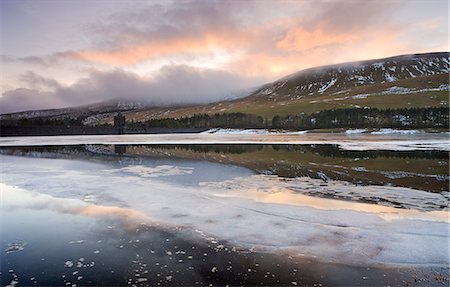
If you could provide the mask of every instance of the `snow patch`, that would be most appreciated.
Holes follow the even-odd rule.
[[[329,82],[327,83],[318,90],[319,93],[322,94],[328,89],[336,83],[337,79],[335,78],[334,78]]]
[[[376,68],[382,68],[383,70],[385,69],[384,66],[385,62],[375,62],[377,63],[373,63],[372,66]]]
[[[396,77],[391,75],[386,71],[384,75],[386,80],[389,82],[393,82],[397,80],[397,79]]]
[[[385,128],[383,128],[377,131],[373,131],[371,134],[379,135],[386,134],[416,134],[421,132],[418,130],[404,130]]]
[[[400,87],[396,86],[390,87],[381,92],[377,93],[367,94],[358,94],[351,97],[354,99],[364,99],[370,96],[392,95],[393,94],[400,95],[407,94],[411,94],[424,92],[437,91],[449,91],[449,84],[443,84],[435,88],[431,88],[421,89],[418,90],[404,87]]]
[[[359,134],[367,132],[367,129],[350,129],[344,132],[349,135],[354,134]]]
[[[214,128],[216,129],[212,129],[202,132],[200,133],[202,134],[268,134],[270,133],[269,130],[265,129],[228,129]]]
[[[354,99],[365,99],[372,94],[358,94],[351,97]]]

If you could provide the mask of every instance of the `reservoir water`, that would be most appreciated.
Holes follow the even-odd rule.
[[[441,136],[402,138],[377,138],[331,137],[330,145],[318,136],[284,144],[272,144],[273,139],[251,144],[237,140],[233,143],[220,143],[226,139],[233,142],[234,135],[220,141],[190,144],[177,141],[147,143],[120,139],[119,143],[107,139],[101,144],[82,143],[83,139],[55,139],[56,146],[44,141],[40,144],[29,138],[2,139],[0,152],[1,170],[1,285],[41,286],[126,285],[147,286],[204,285],[270,285],[275,286],[318,285],[365,286],[410,284],[420,286],[448,284],[449,246],[449,219],[448,215],[449,185],[449,162],[448,142]]]

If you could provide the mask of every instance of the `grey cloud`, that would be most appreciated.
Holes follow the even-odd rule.
[[[62,86],[53,80],[41,77],[32,72],[24,75],[25,80],[36,80],[39,84],[53,87],[54,91],[44,92],[34,89],[28,89],[24,88],[6,91],[0,99],[0,112],[4,113],[28,110],[50,108],[58,108],[83,105],[118,99],[123,100],[143,102],[150,105],[158,106],[206,103],[223,99],[241,92],[262,83],[262,79],[241,77],[227,72],[207,69],[199,69],[188,66],[165,66],[156,77],[149,79],[142,78],[135,74],[116,69],[110,72],[92,72],[89,77],[81,79],[71,86]]]
[[[73,51],[66,51],[62,52],[57,52],[52,54],[39,56],[14,57],[9,56],[5,55],[0,55],[2,63],[21,63],[29,65],[35,67],[48,67],[69,59],[74,59],[75,61],[78,57],[77,53]]]
[[[168,40],[188,37],[195,38],[201,38],[208,33],[232,35],[256,20],[260,15],[252,16],[256,7],[260,10],[266,6],[258,4],[260,1],[177,1],[172,3],[144,5],[138,9],[134,9],[114,13],[107,18],[99,19],[98,22],[86,24],[82,28],[90,44],[86,48],[87,50],[114,51],[137,44],[150,42],[159,43]],[[36,66],[50,66],[58,64],[62,61],[73,60],[84,61],[77,51],[68,50],[46,55],[22,57],[15,58],[5,55],[1,58],[6,62],[18,62]]]
[[[235,35],[242,35],[247,27],[253,37],[246,34],[245,41],[240,40],[232,45],[251,53],[264,53],[270,55],[282,56],[290,52],[277,48],[274,44],[283,38],[290,29],[300,27],[307,31],[312,31],[319,26],[329,33],[346,33],[350,31],[373,31],[375,26],[381,28],[393,21],[391,15],[405,1],[399,0],[380,3],[376,1],[358,1],[354,0],[344,1],[253,1],[178,1],[161,4],[140,4],[138,10],[135,6],[129,10],[114,13],[110,16],[84,26],[85,34],[90,43],[88,49],[103,51],[119,51],[124,48],[143,43],[160,43],[168,40],[182,38],[201,38],[210,33],[227,38],[232,42]],[[4,61],[15,61],[37,66],[51,66],[66,60],[85,61],[77,52],[68,50],[47,55],[16,58],[1,56]],[[270,20],[290,18],[289,24],[271,24]]]
[[[41,57],[37,56],[17,57],[17,58],[4,55],[1,55],[1,61],[4,63],[23,63],[36,66],[46,66],[50,65],[50,64],[49,60],[53,57],[45,56]]]
[[[3,93],[0,99],[0,113],[7,113],[19,111],[58,108],[64,106],[63,100],[54,93],[48,92],[41,92],[37,90],[33,89],[21,88],[17,88],[19,89],[10,90]]]
[[[379,31],[390,25],[396,28],[395,19],[392,15],[404,4],[404,0],[393,0],[388,2],[351,0],[347,1],[330,1],[326,0],[310,1],[290,0],[280,1],[219,1],[177,1],[163,5],[155,4],[144,6],[138,9],[116,13],[98,23],[90,25],[87,35],[91,35],[93,49],[113,51],[135,44],[153,42],[159,44],[167,40],[179,38],[201,38],[209,33],[213,34],[224,39],[230,39],[230,45],[227,49],[236,49],[248,54],[263,54],[280,57],[295,54],[302,55],[305,51],[289,51],[278,47],[276,43],[281,40],[294,28],[300,28],[309,32],[313,32],[319,29],[326,34],[346,34],[365,35]],[[321,47],[331,53],[336,48],[335,44]]]
[[[19,80],[32,89],[40,89],[44,88],[44,89],[48,88],[53,89],[60,87],[60,84],[55,80],[50,78],[46,78],[39,75],[32,71],[28,71],[23,74],[19,76]]]
[[[12,57],[11,57],[4,55],[0,55],[1,62],[4,63],[10,63],[15,62],[15,59]]]
[[[397,11],[405,1],[403,0],[381,1],[364,1],[351,0],[347,1],[315,1],[311,7],[312,12],[310,18],[306,18],[302,24],[308,27],[313,27],[321,25],[329,32],[346,32],[358,30],[363,30],[367,28],[373,29],[379,25],[381,27],[392,21],[391,15]]]
[[[239,1],[224,1],[220,0],[202,1],[189,0],[191,1],[181,1],[167,2],[163,4],[152,4],[136,9],[115,13],[106,18],[85,26],[86,32],[92,41],[93,49],[117,50],[135,44],[146,42],[158,42],[182,37],[199,38],[210,32],[219,35],[237,35],[247,28],[252,29],[259,26],[265,26],[271,31],[270,22],[276,19],[287,17],[297,18],[305,13],[302,9],[307,1],[299,1],[295,0],[289,1],[261,1],[257,0]],[[262,33],[258,36],[263,37],[266,45],[270,43],[273,36]]]
[[[235,96],[244,90],[262,83],[262,79],[252,78],[247,78],[222,71],[210,70],[203,70],[194,68],[187,66],[167,66],[161,70],[161,74],[157,79],[156,83],[152,84],[155,94],[161,97],[158,101],[163,102],[167,101],[174,104],[179,103],[203,103],[220,100],[230,96]]]

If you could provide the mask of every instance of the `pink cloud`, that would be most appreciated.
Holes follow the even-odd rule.
[[[331,33],[319,28],[309,31],[304,28],[300,27],[296,27],[288,31],[283,39],[277,42],[277,48],[284,49],[290,51],[303,51],[312,49],[323,46],[337,44],[349,43],[354,41],[358,39],[359,35],[351,33]]]

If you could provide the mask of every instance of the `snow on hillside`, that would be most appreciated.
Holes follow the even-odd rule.
[[[439,75],[439,80],[432,83],[425,79],[417,80],[417,88],[412,85],[403,88],[401,80],[409,79],[440,74],[446,74],[450,72],[449,52],[441,53],[433,53],[401,56],[360,62],[345,63],[328,66],[307,69],[287,76],[277,81],[263,85],[252,93],[248,90],[249,97],[245,98],[246,104],[255,100],[252,96],[263,97],[280,105],[289,105],[291,100],[298,100],[306,97],[320,95],[330,95],[329,99],[322,101],[333,101],[351,99],[363,99],[373,95],[407,94],[432,91],[449,91],[448,81],[443,83]],[[10,114],[0,115],[0,120],[18,120],[24,118],[36,118],[59,119],[82,117],[84,124],[92,125],[98,123],[105,118],[111,119],[111,113],[119,111],[131,111],[146,107],[140,114],[147,113],[144,118],[148,119],[156,117],[148,105],[141,103],[133,103],[117,100],[119,101],[103,103],[82,107],[51,110],[29,111]],[[226,112],[237,107],[242,103],[234,98],[244,96],[236,94],[231,96],[227,99],[236,101],[224,101],[214,104],[210,109],[206,106],[198,106],[202,113],[213,110],[217,108],[217,112]],[[370,90],[371,85],[383,83],[395,85],[382,91]],[[352,89],[368,85],[368,92],[364,88],[352,93]],[[343,97],[335,98],[339,94],[343,94]],[[174,111],[178,107],[169,107]],[[447,105],[446,100],[440,105]],[[192,114],[185,114],[183,116],[191,116]]]
[[[368,97],[371,96],[388,95],[395,94],[399,95],[404,94],[410,94],[426,92],[447,91],[449,91],[450,85],[448,84],[443,84],[439,86],[434,88],[422,89],[416,89],[401,87],[396,86],[388,88],[380,93],[364,94],[358,94],[351,97],[354,99],[363,99]]]
[[[293,98],[297,98],[301,95],[310,95],[322,94],[326,92],[338,92],[347,89],[363,85],[388,82],[395,82],[399,80],[437,74],[448,73],[450,72],[448,53],[431,53],[428,54],[401,56],[372,61],[347,63],[315,68],[307,69],[286,77],[262,88],[254,93],[255,96],[289,95]]]
[[[58,109],[54,109],[30,111],[26,111],[8,114],[0,115],[0,120],[11,120],[30,119],[37,118],[56,119],[58,120],[72,118],[70,119],[75,119],[79,117],[86,117],[86,121],[90,124],[94,119],[87,119],[90,115],[91,116],[102,118],[102,114],[109,113],[115,113],[119,111],[123,111],[134,110],[143,107],[142,103],[119,101],[117,102],[107,102],[85,106]]]
[[[336,83],[337,79],[333,78],[330,82],[327,83],[319,89],[319,93],[323,94],[321,93],[323,93]]]

